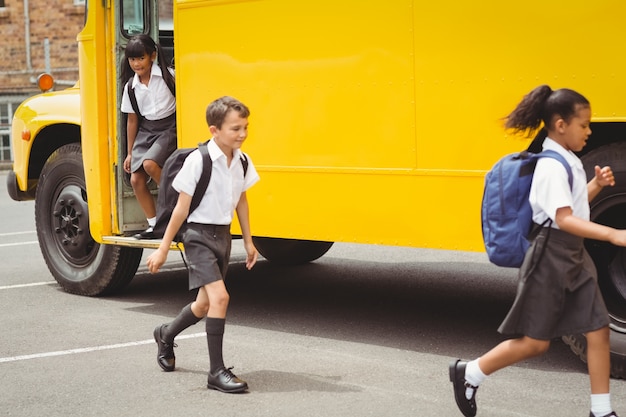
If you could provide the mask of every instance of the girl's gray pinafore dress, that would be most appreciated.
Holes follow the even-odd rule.
[[[162,168],[167,158],[177,149],[176,113],[173,114],[165,118],[158,120],[150,120],[143,118],[141,121],[140,126],[133,145],[131,161],[131,172],[135,172],[142,168],[144,160],[153,160]]]
[[[550,340],[564,335],[585,333],[596,330],[608,325],[610,321],[606,307],[597,283],[597,273],[594,263],[584,247],[583,239],[558,229],[543,227],[531,244],[520,269],[516,297],[513,305],[498,330],[503,335],[522,335],[541,340]]]

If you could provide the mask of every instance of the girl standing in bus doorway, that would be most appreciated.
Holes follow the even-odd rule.
[[[177,145],[176,130],[176,105],[174,83],[174,70],[168,67],[161,47],[147,35],[137,35],[130,39],[125,50],[125,59],[122,65],[121,78],[128,81],[124,88],[121,105],[121,111],[127,114],[127,156],[124,161],[123,168],[130,176],[130,182],[136,197],[147,218],[148,228],[134,236],[139,239],[149,239],[154,237],[153,228],[156,222],[156,206],[147,184],[150,178],[159,184],[162,167],[169,155],[175,150]]]
[[[587,99],[573,90],[561,89],[554,91],[547,84],[530,91],[507,118],[505,127],[521,132],[536,130],[543,123],[548,135],[543,142],[543,150],[551,149],[562,155],[571,166],[573,175],[573,185],[570,191],[567,172],[561,163],[551,158],[541,158],[536,165],[529,197],[538,234],[531,244],[520,269],[516,298],[507,316],[497,331],[516,337],[502,342],[478,359],[468,362],[457,359],[450,364],[449,372],[457,405],[465,416],[475,416],[477,411],[475,398],[478,387],[491,373],[523,360],[546,353],[552,339],[568,334],[585,334],[587,341],[587,359],[591,389],[591,417],[617,417],[611,406],[609,390],[610,381],[609,316],[598,286],[595,265],[584,247],[583,238],[607,241],[615,245],[626,246],[626,230],[618,230],[591,222],[589,202],[606,186],[612,186],[616,183],[611,168],[595,166],[595,176],[588,182],[582,163],[574,153],[583,149],[590,134],[591,109]]]

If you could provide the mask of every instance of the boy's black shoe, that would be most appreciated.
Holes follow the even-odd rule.
[[[466,382],[465,377],[465,371],[467,363],[458,359],[450,363],[449,370],[450,379],[453,384],[455,399],[458,407],[465,417],[473,417],[476,415],[477,409],[475,397],[478,387],[473,386]],[[471,388],[474,389],[470,400],[466,399],[466,388]]]
[[[165,325],[161,325],[156,327],[153,333],[156,342],[158,346],[157,361],[159,365],[164,371],[169,372],[174,371],[175,367],[175,362],[174,347],[177,346],[173,343],[168,343],[162,339],[162,327]]]
[[[605,417],[618,417],[618,416],[615,412],[611,412],[611,413],[604,416]],[[595,417],[595,416],[591,411],[590,413],[590,417]]]
[[[153,229],[153,227],[148,227],[147,229],[141,232],[134,235],[134,238],[139,239],[155,239],[155,235]]]
[[[247,390],[248,386],[246,382],[240,379],[231,372],[231,368],[226,368],[222,367],[213,375],[210,371],[208,375],[207,388],[216,390],[227,393],[239,393]]]

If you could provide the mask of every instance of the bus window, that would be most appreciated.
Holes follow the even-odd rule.
[[[120,19],[121,23],[122,33],[127,37],[132,37],[133,35],[147,33],[148,29],[146,22],[146,15],[145,6],[143,0],[122,0],[121,16]]]

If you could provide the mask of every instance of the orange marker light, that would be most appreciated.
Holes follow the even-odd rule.
[[[42,92],[46,92],[50,90],[54,87],[54,81],[53,76],[47,73],[43,73],[38,76],[37,81],[38,86]]]
[[[26,129],[24,129],[21,136],[24,141],[29,141],[31,137],[31,133],[30,130]]]

